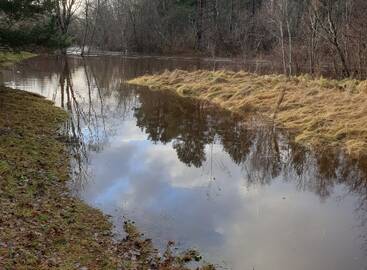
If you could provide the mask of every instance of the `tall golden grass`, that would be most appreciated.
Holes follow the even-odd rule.
[[[218,71],[210,71],[200,70],[192,72],[176,70],[171,72],[167,71],[161,74],[138,77],[127,83],[146,86],[152,89],[174,91],[182,96],[207,100],[219,105],[224,108],[236,112],[255,112],[265,116],[279,126],[289,129],[295,136],[296,142],[312,146],[319,146],[323,145],[341,147],[354,156],[367,155],[367,81],[360,81],[352,79],[338,80],[331,80],[323,78],[314,79],[307,75],[289,77],[282,75],[258,75],[244,72]]]

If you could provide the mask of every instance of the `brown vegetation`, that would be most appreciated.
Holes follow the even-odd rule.
[[[160,75],[144,76],[128,81],[132,84],[147,86],[153,89],[172,90],[183,96],[191,97],[208,100],[217,104],[224,108],[237,112],[257,112],[282,127],[289,129],[295,136],[295,140],[300,143],[312,146],[340,146],[354,156],[367,154],[367,81],[361,81],[349,79],[341,80],[330,80],[323,78],[316,79],[306,76],[289,77],[282,75],[269,75],[261,76],[244,72],[217,71],[213,72],[200,70],[193,72],[176,70],[172,72],[167,71]]]
[[[139,0],[132,1],[119,0],[83,0],[83,11],[80,18],[74,21],[72,31],[78,44],[100,49],[127,52],[173,54],[181,53],[190,54],[198,53],[213,56],[233,56],[240,57],[246,62],[253,59],[271,60],[273,69],[284,74],[293,75],[307,72],[313,74],[330,74],[340,77],[366,78],[367,48],[367,1],[363,0],[223,0]]]

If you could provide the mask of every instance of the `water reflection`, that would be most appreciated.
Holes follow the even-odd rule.
[[[206,103],[180,98],[174,95],[126,85],[125,80],[141,74],[176,68],[192,69],[213,67],[209,62],[146,58],[92,57],[88,59],[42,57],[26,62],[2,74],[7,85],[44,94],[70,113],[70,119],[63,130],[71,139],[71,150],[75,159],[74,190],[89,203],[112,215],[118,230],[124,214],[137,221],[138,225],[159,245],[164,246],[166,241],[174,239],[184,247],[197,246],[211,259],[235,269],[363,269],[367,264],[366,252],[367,192],[367,163],[366,159],[352,160],[343,154],[333,151],[309,151],[294,143],[284,130],[279,130],[250,115],[236,115],[216,108]]]
[[[177,154],[179,160],[189,166],[202,167],[207,158],[206,146],[213,144],[222,146],[224,151],[228,154],[234,163],[243,167],[248,185],[255,184],[271,184],[271,181],[280,176],[285,180],[293,181],[300,190],[309,190],[314,192],[322,199],[328,197],[332,192],[334,186],[343,183],[353,183],[353,187],[365,188],[367,176],[367,165],[364,159],[358,160],[351,160],[340,152],[326,151],[310,151],[292,141],[286,132],[274,129],[271,125],[262,125],[252,116],[241,116],[225,111],[220,110],[208,104],[188,99],[178,98],[172,94],[135,89],[139,94],[140,107],[134,109],[134,115],[137,126],[148,135],[148,139],[155,143],[159,142],[164,144],[171,143]]]

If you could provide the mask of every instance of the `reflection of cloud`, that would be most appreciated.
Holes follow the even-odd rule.
[[[120,119],[120,123],[117,127],[115,126],[116,130],[115,133],[120,136],[115,136],[111,138],[111,143],[112,143],[117,146],[125,143],[137,141],[142,141],[147,139],[147,135],[141,132],[140,128],[136,126],[136,122],[133,120],[129,120],[121,121]]]
[[[162,145],[137,140],[126,143],[117,140],[120,144],[93,156],[92,161],[95,182],[89,185],[83,194],[88,201],[93,201],[108,213],[127,215],[137,221],[140,227],[161,244],[171,239],[177,240],[187,246],[198,246],[216,259],[224,258],[236,269],[273,269],[274,265],[284,267],[281,269],[346,269],[347,261],[350,269],[354,269],[350,258],[357,257],[355,264],[356,268],[365,259],[359,249],[359,242],[355,241],[358,230],[353,227],[353,200],[346,200],[340,206],[333,196],[322,204],[315,194],[308,192],[297,192],[292,183],[282,183],[280,177],[270,186],[245,188],[241,168],[236,165],[227,168],[233,173],[231,178],[226,177],[222,167],[214,166],[213,173],[218,184],[222,188],[218,195],[209,200],[206,195],[209,178],[206,173],[208,164],[205,164],[205,169],[190,168],[180,162],[170,144]],[[220,159],[222,164],[230,164],[230,158],[227,154],[214,151],[216,159]]]
[[[119,196],[123,190],[125,192],[128,190],[129,186],[129,182],[125,179],[122,177],[116,180],[101,193],[97,193],[95,198],[93,199],[96,204],[117,204],[121,201],[120,200]]]
[[[274,269],[274,266],[283,266],[282,269],[356,269],[366,259],[359,250],[359,243],[354,241],[358,231],[353,226],[353,212],[341,211],[340,206],[333,200],[329,200],[324,204],[320,204],[315,195],[311,193],[294,193],[293,187],[289,184],[280,184],[261,191],[252,202],[246,199],[243,202],[242,207],[237,208],[233,213],[231,222],[223,222],[226,227],[224,231],[226,241],[225,256],[233,262],[235,269]],[[343,203],[343,207],[353,209],[352,199]],[[355,262],[351,262],[355,257],[359,257]],[[286,195],[285,201],[281,198]]]
[[[241,181],[243,181],[242,168],[232,162],[230,156],[225,152],[223,152],[220,145],[213,145],[213,153],[207,153],[208,159],[201,168],[192,168],[179,161],[177,157],[177,153],[173,151],[172,144],[164,145],[158,144],[147,149],[144,155],[144,162],[146,166],[155,166],[159,169],[165,170],[168,175],[167,179],[173,187],[190,188],[207,187],[214,178],[217,186],[225,179],[229,180],[222,183],[227,187],[232,184],[231,177]],[[209,152],[210,146],[206,146],[206,152]],[[213,155],[213,161],[210,160],[211,155]]]
[[[157,68],[150,61],[139,67],[139,60],[125,64],[118,57],[108,64],[101,65],[102,58],[93,58],[84,63],[78,60],[69,61],[74,93],[83,113],[82,130],[83,139],[102,147],[90,147],[98,152],[88,152],[92,177],[81,192],[86,201],[113,216],[118,230],[121,225],[120,216],[125,215],[137,222],[139,227],[162,246],[169,240],[177,240],[185,246],[197,246],[209,255],[211,261],[227,260],[236,270],[251,269],[262,269],[333,270],[358,269],[367,264],[358,236],[364,228],[356,227],[353,212],[357,199],[354,193],[340,202],[334,199],[344,194],[341,183],[347,183],[352,192],[358,189],[357,180],[364,177],[346,173],[353,171],[358,173],[358,166],[354,169],[331,154],[311,157],[303,150],[293,145],[284,136],[264,127],[248,129],[229,115],[215,111],[209,112],[197,104],[149,91],[140,91],[140,100],[130,86],[121,86],[122,76],[133,77],[140,72]],[[59,66],[53,63],[45,66],[43,72],[33,67],[36,72],[16,74],[7,80],[12,86],[42,94],[60,104],[61,92],[58,86],[60,78]],[[137,127],[136,115],[140,116],[140,127]],[[158,144],[153,144],[148,137],[155,140]],[[172,148],[172,142],[176,142],[176,149]],[[89,73],[90,85],[86,81]],[[192,166],[188,168],[183,162]]]
[[[145,157],[144,161],[145,166],[150,167],[154,167],[154,170],[164,170],[166,174],[165,178],[168,182],[168,183],[174,187],[189,188],[202,187],[208,185],[208,177],[205,175],[203,175],[202,169],[192,169],[188,167],[183,163],[177,161],[177,155],[170,144],[166,145],[154,145],[153,147],[149,147],[145,153]]]

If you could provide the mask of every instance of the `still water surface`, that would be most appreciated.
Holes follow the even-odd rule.
[[[2,73],[5,85],[41,94],[70,112],[71,118],[63,129],[76,139],[70,148],[74,156],[71,189],[77,196],[111,216],[117,235],[121,234],[122,223],[125,217],[134,220],[139,228],[162,249],[169,240],[174,240],[179,248],[197,247],[207,260],[225,268],[237,270],[358,270],[367,270],[367,160],[353,161],[342,155],[328,151],[319,152],[308,151],[293,142],[286,132],[272,128],[253,116],[234,115],[204,103],[178,97],[167,92],[157,92],[125,84],[126,80],[142,74],[177,68],[192,69],[241,68],[226,62],[214,62],[197,59],[105,56],[91,57],[84,60],[73,57],[66,59],[42,56],[24,62]]]

